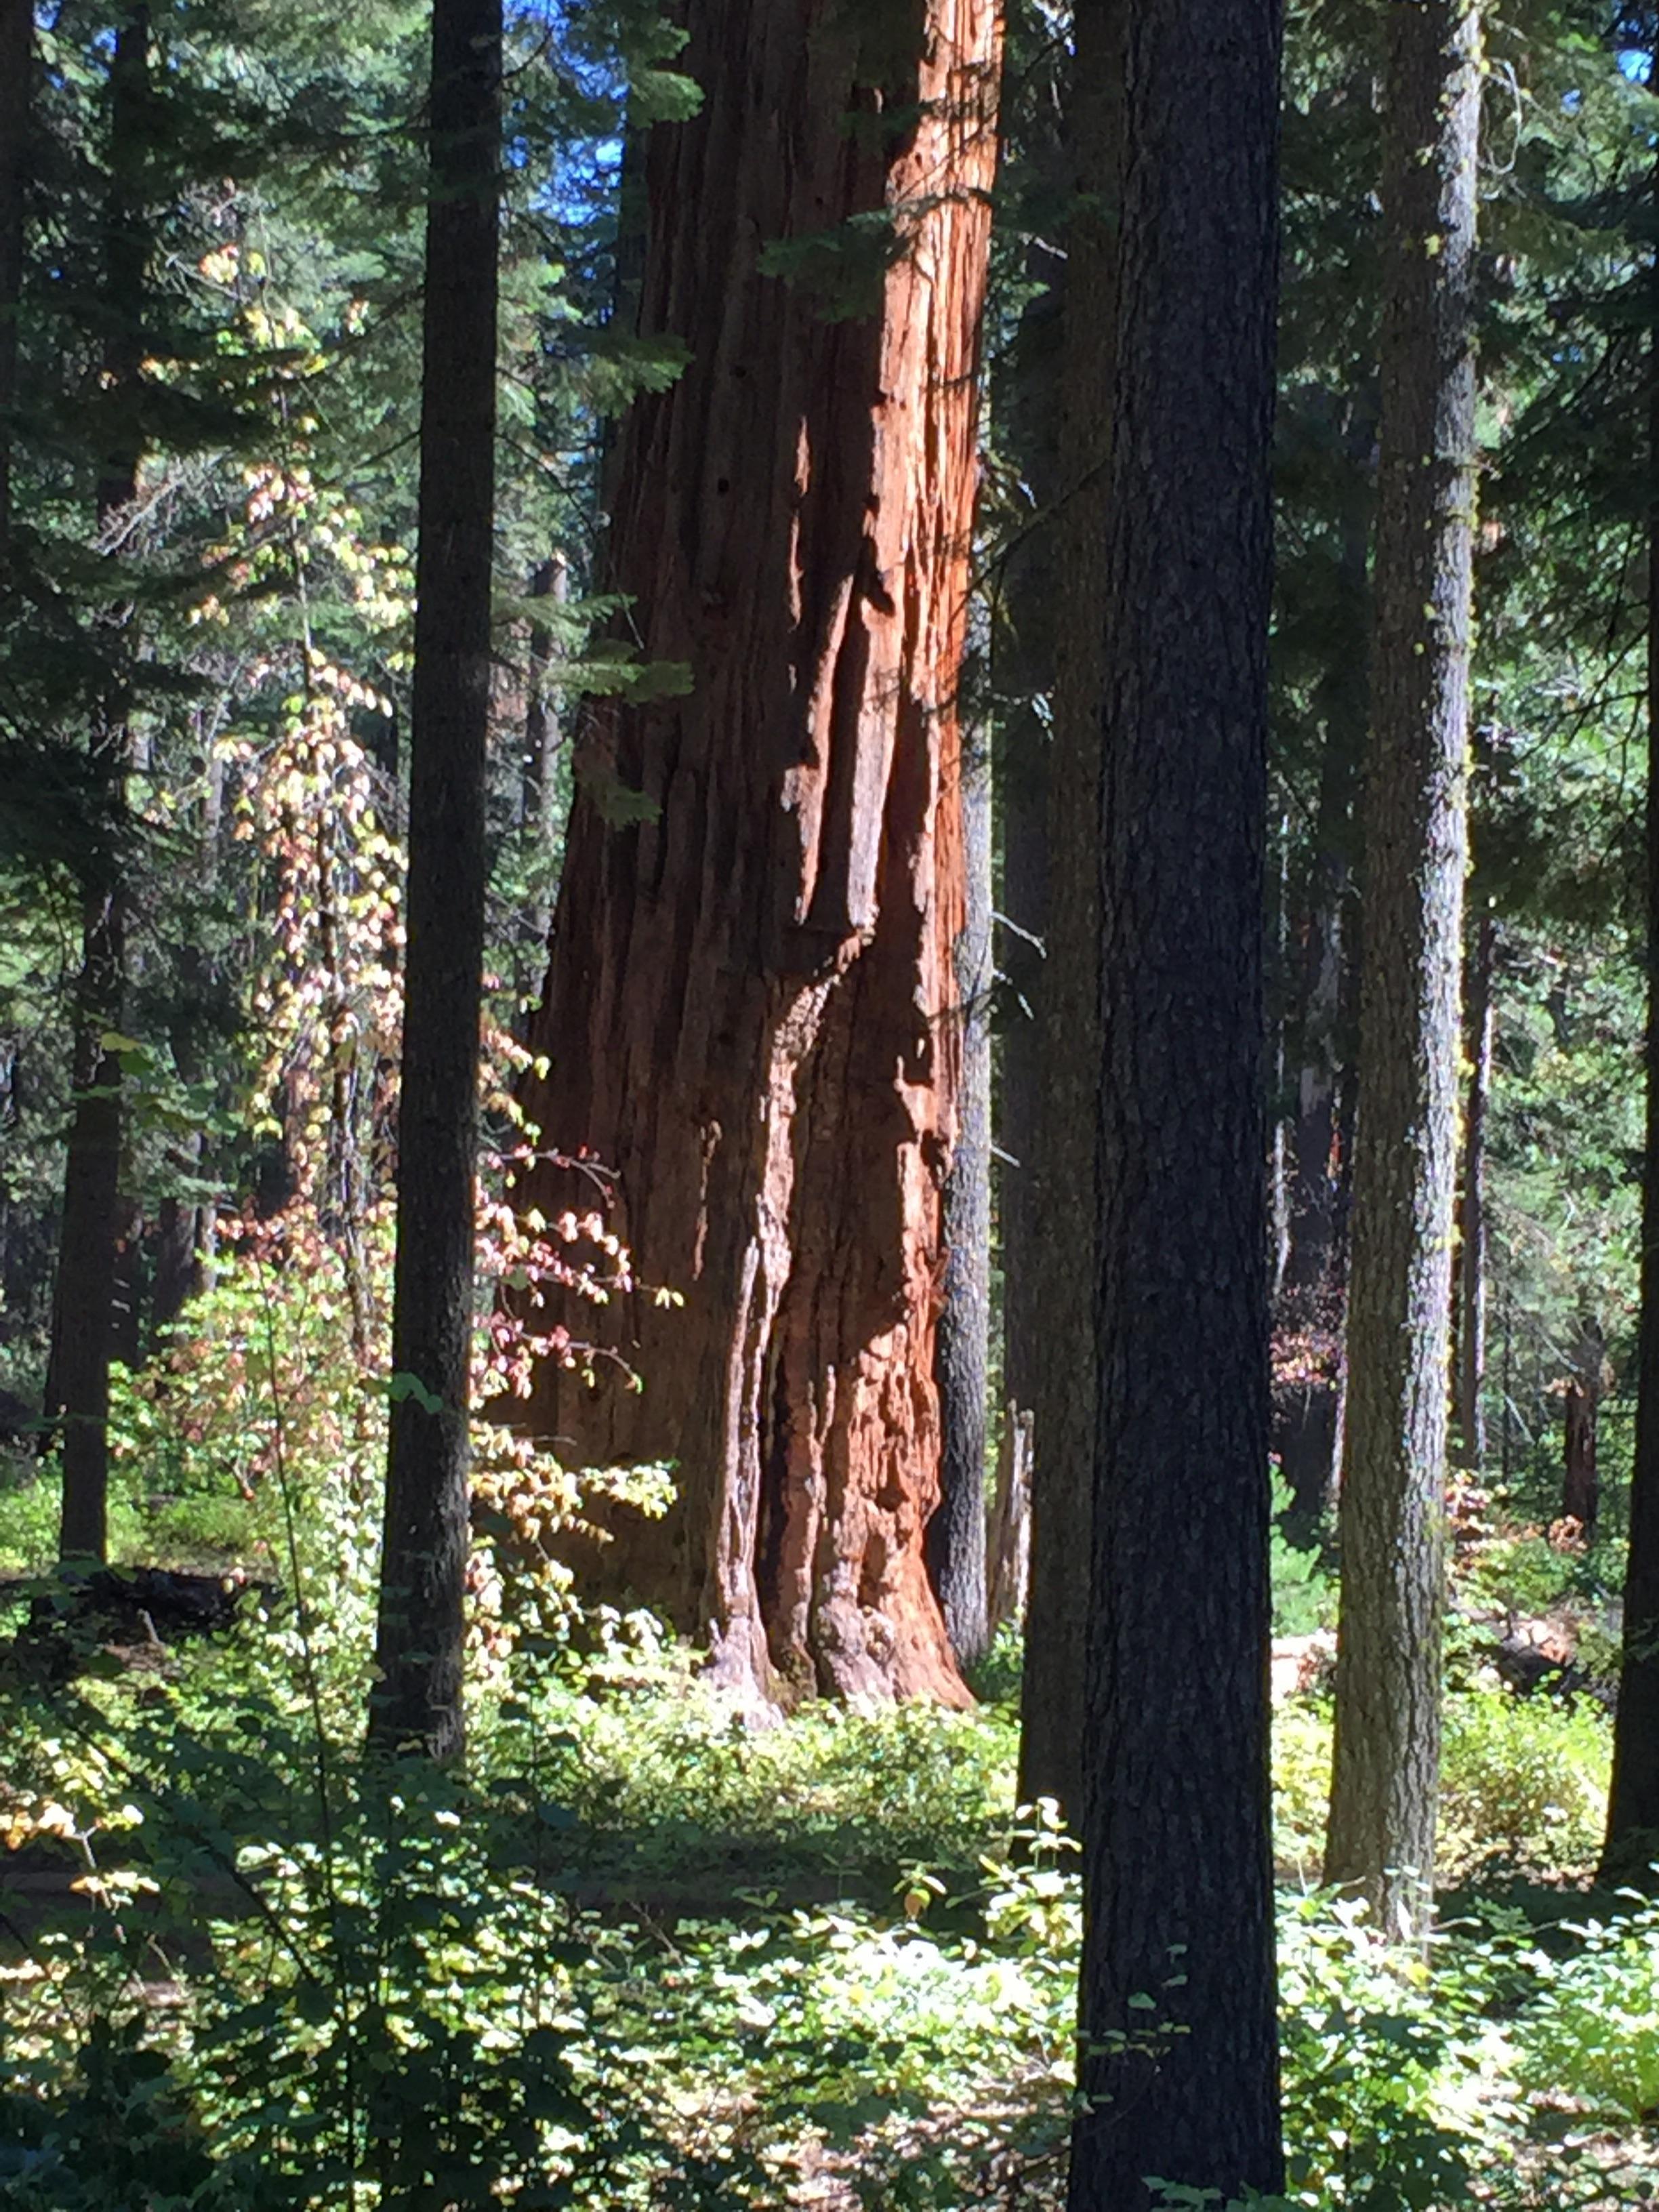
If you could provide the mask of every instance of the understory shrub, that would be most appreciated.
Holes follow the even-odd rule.
[[[1567,1927],[1577,1946],[1565,1958],[1540,1949],[1529,1960],[1538,1981],[1537,1996],[1516,2024],[1519,2071],[1530,2087],[1581,2098],[1599,2112],[1650,2124],[1659,2120],[1659,1903],[1632,1890],[1619,1893],[1625,1911]]]

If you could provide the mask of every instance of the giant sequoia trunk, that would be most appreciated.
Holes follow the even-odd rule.
[[[996,15],[990,0],[929,0],[901,12],[796,0],[703,0],[683,62],[705,90],[697,118],[652,134],[641,331],[684,340],[690,362],[672,390],[635,404],[617,453],[610,574],[648,659],[689,670],[685,697],[591,713],[582,739],[546,997],[532,1040],[551,1064],[525,1099],[549,1146],[587,1149],[615,1173],[613,1218],[645,1286],[596,1317],[642,1380],[637,1393],[545,1369],[531,1418],[574,1462],[677,1462],[678,1498],[663,1521],[624,1517],[586,1565],[591,1586],[631,1591],[712,1645],[715,1674],[750,1700],[815,1692],[965,1698],[924,1566],[924,1528],[939,1495],[939,1419],[933,1348],[942,1273],[941,1195],[954,1134],[959,1042],[951,957],[963,912],[955,690],[963,632],[974,477],[975,360],[994,151]],[[525,1179],[520,1199],[549,1210],[592,1193],[549,1164]]]
[[[1139,0],[1127,13],[1115,401],[1102,608],[1106,639],[1100,854],[1099,1294],[1092,1595],[1088,1634],[1079,2091],[1070,2178],[1072,2212],[1139,2212],[1152,2202],[1151,2175],[1227,2198],[1281,2186],[1267,1765],[1268,1336],[1263,1097],[1263,888],[1277,211],[1278,11],[1272,1]]]
[[[1466,805],[1475,380],[1471,326],[1480,77],[1480,13],[1468,0],[1390,9],[1382,178],[1387,235],[1381,350],[1382,405],[1371,731],[1366,769],[1364,941],[1340,1536],[1343,1572],[1327,1879],[1358,1887],[1391,1936],[1419,1926],[1431,1900],[1439,1753],[1444,1502]]]

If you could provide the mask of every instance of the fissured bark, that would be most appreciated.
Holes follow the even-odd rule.
[[[1365,883],[1346,1405],[1340,1521],[1343,1572],[1326,1880],[1356,1888],[1389,1939],[1422,1932],[1431,1908],[1439,1756],[1452,1231],[1455,1168],[1463,878],[1467,862],[1467,768],[1476,387],[1473,326],[1481,68],[1480,10],[1468,0],[1390,9],[1383,116],[1382,198],[1387,237],[1380,352],[1382,400],[1370,726],[1364,793]]]
[[[681,339],[690,362],[672,389],[635,404],[617,453],[610,575],[647,659],[689,672],[684,696],[594,710],[577,742],[577,786],[545,998],[532,1040],[551,1066],[524,1102],[550,1146],[586,1149],[615,1174],[613,1218],[645,1285],[666,1288],[562,1318],[622,1354],[642,1380],[637,1392],[544,1370],[530,1417],[571,1462],[675,1461],[677,1501],[661,1522],[620,1514],[585,1566],[588,1587],[646,1599],[712,1647],[716,1676],[750,1699],[815,1692],[966,1699],[923,1564],[923,1531],[939,1494],[939,1420],[933,1344],[943,1273],[941,1195],[953,1138],[959,1048],[951,955],[963,915],[955,688],[963,640],[974,478],[976,352],[994,164],[997,16],[990,0],[936,0],[890,10],[787,0],[711,0],[693,10],[682,64],[704,89],[696,118],[656,128],[648,147],[641,333]],[[548,1164],[524,1179],[521,1200],[549,1210],[592,1194]]]

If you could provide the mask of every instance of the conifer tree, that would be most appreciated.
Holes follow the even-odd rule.
[[[642,1281],[607,1309],[562,1316],[638,1371],[637,1392],[545,1365],[531,1415],[539,1431],[591,1463],[676,1461],[678,1497],[661,1521],[617,1517],[614,1541],[582,1560],[589,1589],[647,1600],[713,1648],[716,1677],[751,1704],[817,1693],[966,1698],[926,1570],[925,1528],[938,1497],[940,1431],[934,1352],[943,1191],[956,1133],[959,1033],[952,957],[963,908],[957,683],[966,621],[975,455],[975,369],[995,144],[997,11],[985,0],[934,0],[907,12],[770,0],[714,0],[693,11],[683,66],[703,88],[702,111],[649,134],[640,335],[689,349],[684,374],[629,411],[616,454],[608,582],[630,597],[629,624],[649,660],[688,672],[685,696],[606,702],[586,717],[545,998],[531,1038],[550,1065],[524,1097],[548,1145],[611,1171],[612,1221]],[[592,1178],[550,1162],[520,1184],[521,1200],[553,1218],[592,1206]]]
[[[76,994],[73,1066],[75,1103],[66,1153],[47,1411],[62,1418],[63,1494],[59,1551],[64,1560],[102,1561],[106,1555],[110,1369],[112,1358],[123,1124],[120,1038],[125,993],[127,890],[111,848],[100,847],[82,870],[82,958]],[[109,129],[101,313],[106,330],[101,401],[93,415],[98,441],[95,507],[97,543],[111,550],[137,494],[143,441],[140,385],[150,237],[148,198],[152,122],[150,12],[142,2],[126,10],[116,31],[109,70]],[[117,649],[93,706],[90,756],[101,802],[113,814],[123,812],[130,740],[125,662],[133,656]]]
[[[1647,575],[1645,698],[1648,742],[1645,839],[1647,1006],[1645,1027],[1646,1140],[1643,1188],[1637,1428],[1631,1491],[1629,1543],[1624,1588],[1623,1645],[1602,1868],[1609,1878],[1647,1878],[1659,1851],[1659,248],[1656,245],[1648,283],[1650,324],[1646,349]],[[1636,33],[1650,41],[1649,89],[1659,91],[1659,25],[1644,17]],[[1659,208],[1659,160],[1651,172],[1650,207]]]
[[[434,0],[421,438],[421,478],[410,770],[404,1046],[399,1115],[392,1396],[371,1738],[386,1749],[416,1741],[438,1758],[459,1754],[464,1741],[461,1681],[463,1589],[469,1541],[468,1444],[472,1346],[477,1091],[487,866],[484,814],[490,702],[490,597],[495,504],[495,364],[501,59],[501,0]]]
[[[1066,240],[1062,336],[1053,409],[1060,427],[1048,535],[1051,713],[1042,792],[1043,957],[1034,977],[1036,1071],[1028,1167],[1035,1182],[1036,1235],[1024,1279],[1010,1287],[1029,1310],[1029,1389],[1034,1420],[1030,1600],[1022,1692],[1020,1790],[1024,1799],[1052,1795],[1074,1822],[1082,1816],[1085,1745],[1085,1651],[1091,1559],[1097,1212],[1094,1101],[1099,1058],[1098,819],[1101,769],[1105,530],[1116,336],[1116,264],[1124,9],[1120,0],[1087,0],[1073,12],[1073,68],[1062,128],[1073,202]]]
[[[1364,796],[1365,861],[1358,1113],[1348,1331],[1348,1396],[1340,1519],[1343,1573],[1327,1879],[1357,1887],[1391,1936],[1420,1929],[1431,1901],[1439,1758],[1444,1503],[1466,807],[1475,385],[1472,319],[1480,77],[1480,10],[1468,0],[1430,0],[1390,11],[1384,97],[1382,196],[1387,234],[1381,349],[1380,476],[1370,720]]]
[[[1101,805],[1100,1263],[1093,1597],[1088,1644],[1079,2088],[1069,2187],[1072,2212],[1135,2212],[1154,2202],[1152,2178],[1229,2198],[1281,2185],[1267,1746],[1268,1340],[1262,1096],[1263,943],[1279,23],[1273,0],[1146,0],[1127,11],[1114,420],[1104,556],[1105,702]]]

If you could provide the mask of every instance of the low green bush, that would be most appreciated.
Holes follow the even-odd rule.
[[[1463,1879],[1482,1864],[1543,1875],[1582,1873],[1594,1864],[1601,1838],[1611,1750],[1607,1717],[1591,1699],[1568,1702],[1540,1693],[1525,1698],[1492,1683],[1455,1693],[1446,1700],[1438,1850],[1443,1880]]]
[[[1565,1929],[1577,1943],[1565,1958],[1540,1949],[1530,1960],[1537,1978],[1537,1996],[1516,2024],[1519,2075],[1530,2087],[1583,2100],[1600,2113],[1650,2124],[1659,2120],[1659,1904],[1633,1891],[1619,1893],[1627,1909],[1605,1919],[1590,1919]]]

